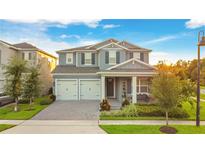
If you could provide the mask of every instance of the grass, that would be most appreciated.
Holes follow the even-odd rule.
[[[0,132],[15,126],[15,125],[4,124],[0,124]]]
[[[33,109],[29,110],[29,104],[19,104],[19,109],[21,109],[17,112],[12,111],[14,110],[14,104],[13,104],[0,108],[0,119],[3,120],[26,120],[31,118],[39,112],[48,106],[49,105],[40,105],[39,102],[45,97],[43,97],[35,99],[34,104],[33,102],[32,108]]]
[[[159,129],[162,126],[160,125],[100,125],[100,126],[103,130],[109,134],[162,134]],[[175,127],[177,130],[177,134],[205,134],[205,126],[195,127],[197,126],[185,125],[174,125],[171,127]]]

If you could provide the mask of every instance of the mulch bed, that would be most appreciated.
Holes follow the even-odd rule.
[[[167,134],[176,134],[177,132],[178,131],[174,128],[169,126],[162,126],[161,128],[160,126],[160,131]]]

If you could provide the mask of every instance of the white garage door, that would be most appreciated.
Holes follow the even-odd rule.
[[[78,100],[78,86],[77,82],[78,84],[77,80],[57,80],[57,100]]]
[[[80,80],[80,99],[83,100],[99,100],[100,98],[100,81],[98,80]]]

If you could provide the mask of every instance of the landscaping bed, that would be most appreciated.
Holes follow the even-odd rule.
[[[165,118],[165,112],[162,111],[158,105],[159,104],[132,104],[125,107],[120,110],[106,111],[101,112],[100,119],[103,120],[164,120]],[[195,107],[194,107],[190,104],[186,102],[180,107],[176,107],[176,108],[169,112],[169,118],[177,120],[177,119],[184,120],[194,120],[195,118],[193,114],[195,113]],[[205,119],[205,111],[204,113],[204,121]],[[203,105],[205,108],[205,103]]]
[[[0,124],[0,132],[13,127],[16,125],[4,124]]]
[[[31,118],[39,112],[44,109],[51,103],[52,103],[52,100],[49,100],[48,96],[43,96],[45,97],[36,98],[33,103],[30,109],[29,103],[21,102],[26,104],[19,104],[19,111],[15,112],[14,109],[14,104],[11,104],[0,108],[0,119],[3,120],[26,120]]]
[[[100,125],[100,126],[103,130],[109,134],[165,134],[160,131],[161,125]],[[171,127],[175,128],[177,130],[176,134],[205,134],[205,126],[195,127],[197,126],[185,125],[171,125]]]

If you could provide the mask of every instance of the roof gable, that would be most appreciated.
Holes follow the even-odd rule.
[[[152,69],[155,70],[156,68],[151,65],[137,59],[134,58],[130,59],[124,62],[117,65],[111,67],[106,70],[115,70],[113,69],[117,70],[122,69],[128,69],[126,70],[133,69],[150,69],[148,70]]]

